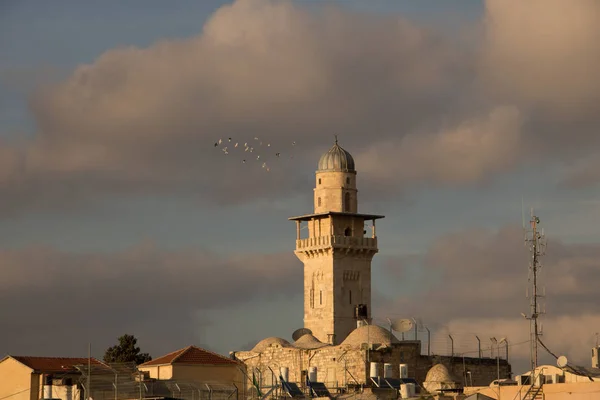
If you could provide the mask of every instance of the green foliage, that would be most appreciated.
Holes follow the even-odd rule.
[[[116,363],[133,362],[138,365],[153,359],[148,353],[140,353],[140,348],[136,347],[137,339],[132,335],[126,334],[118,338],[119,344],[108,348],[105,353],[103,358],[104,362],[111,363]]]

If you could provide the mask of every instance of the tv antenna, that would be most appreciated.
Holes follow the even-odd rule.
[[[530,310],[531,314],[529,316],[522,314],[530,323],[530,353],[531,369],[533,374],[538,364],[538,338],[543,334],[537,319],[546,312],[540,307],[541,303],[540,299],[545,295],[540,293],[538,286],[538,274],[542,266],[540,259],[545,253],[546,247],[546,241],[543,228],[539,229],[540,217],[536,216],[533,209],[531,209],[530,228],[528,231],[525,227],[524,218],[523,219],[523,225],[525,237],[525,242],[529,247],[531,255],[529,266],[529,272],[527,296],[530,300]]]
[[[416,325],[414,325],[412,320],[410,319],[402,319],[390,320],[388,317],[388,321],[390,324],[390,335],[392,332],[392,330],[397,332],[402,333],[402,340],[404,340],[404,333],[409,331]]]

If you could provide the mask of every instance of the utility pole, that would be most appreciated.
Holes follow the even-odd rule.
[[[539,328],[538,320],[541,315],[545,313],[540,307],[541,303],[540,298],[545,297],[540,292],[538,286],[538,274],[542,266],[540,258],[545,254],[546,246],[546,241],[543,228],[540,230],[538,227],[540,220],[531,209],[530,230],[525,230],[525,242],[529,247],[531,255],[529,266],[529,285],[527,293],[530,300],[530,316],[523,316],[530,321],[530,339],[531,369],[533,374],[538,364],[538,337],[542,335],[542,331]]]
[[[86,387],[87,385],[87,400],[91,400],[91,343],[89,343],[88,346],[88,367],[87,382]]]

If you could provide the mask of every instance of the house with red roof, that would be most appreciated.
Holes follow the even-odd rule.
[[[154,359],[138,366],[139,371],[148,373],[150,378],[161,380],[185,380],[198,382],[235,384],[241,393],[245,384],[244,365],[238,361],[204,349],[194,346],[189,346],[184,348]]]
[[[40,357],[6,355],[0,362],[0,399],[19,400],[36,400],[44,398],[49,398],[67,400],[76,400],[80,398],[78,384],[82,375],[76,366],[87,365],[88,361],[95,367],[99,368],[108,367],[103,363],[93,358]]]

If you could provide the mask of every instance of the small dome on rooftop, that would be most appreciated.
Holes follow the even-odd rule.
[[[448,369],[445,365],[441,364],[436,364],[430,368],[423,383],[423,387],[430,393],[435,393],[440,390],[447,389],[454,389],[460,386],[458,378],[454,376]]]
[[[445,365],[441,364],[437,364],[432,366],[428,372],[427,372],[425,381],[432,382],[452,382],[453,378]]]
[[[349,152],[348,152],[339,145],[336,137],[335,144],[329,151],[321,156],[318,165],[318,172],[324,171],[323,172],[329,171],[336,172],[355,172],[355,163],[353,158]]]
[[[364,343],[370,343],[380,345],[390,346],[392,344],[400,343],[399,340],[386,329],[376,325],[367,325],[357,328],[348,335],[341,345],[348,345],[354,347],[359,347]]]
[[[257,343],[251,351],[258,353],[264,352],[266,350],[270,347],[290,347],[291,345],[287,340],[277,337],[270,337],[264,339]]]
[[[293,344],[294,347],[305,349],[315,349],[327,346],[329,345],[320,341],[313,335],[307,333],[296,340]]]

